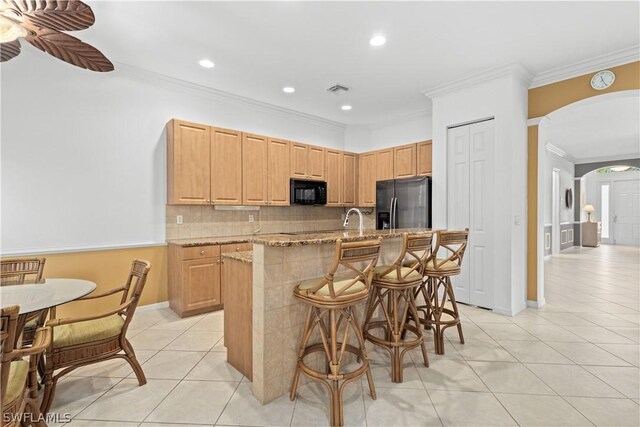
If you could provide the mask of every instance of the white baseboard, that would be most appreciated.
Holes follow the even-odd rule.
[[[506,316],[512,317],[512,313],[510,309],[498,307],[495,307],[491,310],[495,313]]]
[[[528,300],[527,303],[527,307],[534,308],[538,309],[545,305],[545,300],[543,299],[540,301],[532,301]]]
[[[167,301],[157,303],[140,306],[138,306],[136,311],[141,312],[147,312],[169,307],[169,302]]]

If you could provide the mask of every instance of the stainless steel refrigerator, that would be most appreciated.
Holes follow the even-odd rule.
[[[380,181],[376,182],[376,229],[417,228],[431,228],[431,177],[419,177],[406,179]]]

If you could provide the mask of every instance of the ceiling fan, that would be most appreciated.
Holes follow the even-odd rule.
[[[92,46],[61,31],[73,31],[85,29],[93,25],[95,19],[92,9],[82,1],[76,0],[0,0],[0,62],[8,61],[19,55],[21,49],[19,38],[23,38],[37,48],[57,58],[76,66],[93,71],[104,72],[112,71],[115,67],[101,52]]]

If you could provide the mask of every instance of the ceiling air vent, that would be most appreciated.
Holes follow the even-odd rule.
[[[333,86],[326,89],[327,92],[332,93],[336,95],[341,95],[349,91],[350,89],[349,87],[339,84],[337,84]]]

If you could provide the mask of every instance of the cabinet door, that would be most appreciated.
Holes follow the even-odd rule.
[[[394,179],[394,157],[393,148],[381,150],[375,152],[376,158],[376,181]]]
[[[431,175],[432,171],[432,140],[417,143],[417,175]]]
[[[326,149],[319,147],[309,146],[309,157],[308,178],[316,180],[325,180],[325,165]]]
[[[212,128],[211,141],[211,197],[212,203],[224,205],[242,205],[242,135],[239,131],[216,128]]]
[[[363,206],[375,206],[376,202],[376,157],[375,153],[363,153],[359,157],[360,205]]]
[[[340,151],[332,150],[327,150],[326,155],[326,170],[327,192],[327,206],[341,206],[342,200],[341,194],[342,178],[342,172],[341,161],[342,154]]]
[[[210,127],[184,121],[172,120],[167,127],[167,140],[168,194],[167,200],[169,204],[210,204]]]
[[[357,163],[357,155],[352,153],[343,153],[342,158],[342,173],[343,181],[342,204],[349,206],[355,206],[357,203],[357,172],[358,168]]]
[[[221,261],[220,257],[195,260],[182,261],[183,272],[183,308],[185,311],[203,309],[222,304],[221,291]]]
[[[308,179],[309,159],[309,147],[305,144],[290,142],[290,162],[291,172],[290,176],[293,178],[302,179]]]
[[[268,139],[268,205],[286,206],[290,205],[290,149],[288,141],[273,139]]]
[[[266,205],[268,200],[268,154],[267,138],[262,136],[243,133],[242,140],[242,163],[243,179],[242,177],[243,188],[242,195],[243,205]]]
[[[416,156],[416,144],[411,144],[394,148],[394,178],[408,178],[416,176],[416,167],[417,163]]]

